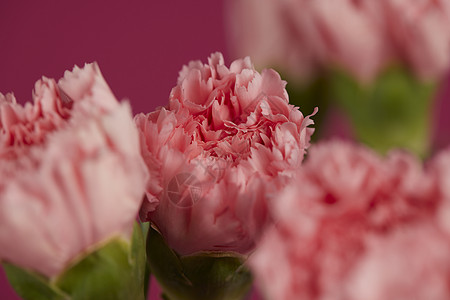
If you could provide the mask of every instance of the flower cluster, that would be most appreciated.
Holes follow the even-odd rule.
[[[257,72],[249,58],[239,59],[226,66],[222,54],[214,52],[205,63],[193,60],[180,71],[176,86],[171,90],[168,105],[132,118],[129,104],[117,101],[94,63],[67,73],[59,82],[45,77],[36,83],[32,103],[19,105],[12,94],[0,95],[0,257],[21,295],[34,295],[43,289],[56,297],[99,298],[95,295],[123,299],[144,297],[145,266],[149,266],[163,287],[166,299],[223,299],[243,297],[251,284],[252,276],[244,264],[248,263],[257,283],[268,299],[342,299],[351,300],[414,299],[450,299],[450,150],[441,152],[425,165],[412,155],[396,149],[383,158],[365,147],[341,141],[322,142],[310,147],[312,115],[304,116],[299,108],[290,104],[285,82],[272,68]],[[420,28],[409,22],[432,14],[438,2],[414,2],[410,11],[395,20],[399,25],[386,25],[385,14],[395,14],[402,6],[403,1],[342,1],[340,5],[318,1],[271,1],[272,8],[282,4],[283,17],[314,31],[309,37],[316,50],[305,53],[320,61],[330,54],[336,63],[351,64],[355,72],[367,78],[385,57],[403,50],[385,46],[386,34],[398,43],[412,32],[419,38],[422,31],[438,25],[423,20]],[[414,53],[405,56],[425,77],[436,72],[431,62],[424,69]],[[138,214],[142,221],[149,221],[146,264],[141,227],[132,225]],[[326,15],[337,12],[351,22],[346,25],[334,24]],[[352,41],[348,35],[357,30],[366,40]],[[297,9],[311,14],[303,19],[293,18]],[[431,53],[438,48],[425,48],[435,42],[430,40],[420,44]],[[366,47],[368,52],[360,53],[357,44]],[[435,52],[434,60],[445,59]]]
[[[183,67],[179,75],[177,86],[172,89],[168,105],[146,115],[140,114],[135,119],[141,135],[142,154],[151,176],[147,186],[147,199],[141,208],[141,218],[156,224],[170,246],[181,254],[215,250],[245,253],[252,249],[267,220],[265,194],[277,189],[284,177],[289,178],[301,164],[313,129],[306,127],[312,123],[309,117],[304,117],[297,107],[289,104],[285,83],[274,70],[265,70],[260,74],[253,67],[249,58],[236,60],[227,68],[220,53],[214,53],[205,65],[197,60]]]
[[[448,221],[449,208],[448,183],[449,152],[444,152],[432,160],[426,169],[413,157],[403,152],[392,152],[385,160],[363,147],[336,141],[311,146],[309,156],[299,172],[295,185],[289,185],[273,203],[272,212],[277,223],[267,233],[256,251],[250,259],[257,281],[270,299],[367,299],[371,300],[392,299],[447,299],[450,295],[447,283],[450,277],[450,239]]]

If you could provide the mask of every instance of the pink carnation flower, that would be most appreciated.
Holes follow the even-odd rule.
[[[139,152],[139,140],[128,103],[118,103],[95,64],[90,64],[81,69],[76,67],[57,83],[51,79],[44,78],[36,83],[34,94],[34,103],[17,104],[12,94],[0,95],[0,258],[22,267],[34,270],[50,277],[57,275],[82,253],[88,251],[96,244],[116,236],[129,237],[143,195],[147,173]]]
[[[448,299],[450,295],[448,284],[450,277],[450,241],[449,236],[444,234],[441,230],[429,222],[396,229],[384,235],[370,234],[365,237],[365,246],[367,250],[361,255],[349,273],[342,289],[347,291],[345,299],[383,300],[388,299],[402,299],[435,300]]]
[[[446,0],[385,0],[380,2],[383,6],[386,25],[390,40],[396,55],[413,69],[418,74],[425,79],[433,78],[441,76],[447,71],[450,66],[450,2]]]
[[[288,178],[301,163],[313,129],[307,128],[312,122],[309,117],[304,117],[298,108],[289,104],[284,82],[274,70],[264,70],[261,74],[255,71],[249,58],[234,61],[230,67],[226,67],[221,53],[214,53],[209,59],[207,65],[195,60],[181,70],[177,85],[170,94],[169,105],[146,115],[141,114],[134,118],[141,134],[141,151],[151,175],[147,185],[147,199],[141,208],[141,218],[155,223],[172,248],[182,254],[213,250],[246,252],[252,248],[267,219],[265,194],[278,189],[282,181],[281,176]]]
[[[233,56],[238,57],[250,55],[256,66],[261,68],[269,66],[272,66],[287,73],[290,77],[305,80],[315,75],[319,66],[319,62],[312,48],[308,46],[307,36],[296,29],[296,25],[291,22],[289,14],[290,5],[289,1],[255,0],[247,0],[243,1],[235,0],[225,1],[226,7],[225,19],[227,27],[227,33],[230,43]]]
[[[387,51],[383,29],[377,17],[378,13],[377,5],[372,1],[368,0],[356,1],[347,0],[341,1],[317,0],[313,1],[299,0],[284,0],[280,1],[264,0],[252,0],[240,1],[236,0],[229,3],[228,15],[229,32],[232,48],[236,55],[250,55],[256,58],[255,63],[260,66],[275,66],[288,72],[292,75],[306,79],[315,75],[321,68],[336,64],[346,69],[362,80],[369,80],[374,77],[386,59]]]
[[[281,0],[277,1],[265,0],[233,0],[228,5],[228,14],[229,34],[233,50],[236,56],[251,55],[259,66],[276,66],[287,71],[292,75],[307,79],[322,68],[336,65],[346,70],[365,83],[376,77],[380,70],[393,61],[404,63],[424,79],[433,79],[442,75],[450,66],[450,3],[445,0],[381,0],[377,1],[367,0],[354,1],[350,0],[335,1],[329,0]]]
[[[275,225],[267,231],[249,261],[258,284],[269,299],[345,299],[350,300],[367,299],[371,300],[392,299],[448,299],[450,294],[447,283],[450,278],[450,235],[440,215],[443,209],[447,209],[450,198],[445,199],[443,187],[438,184],[443,175],[435,169],[440,163],[433,162],[425,169],[416,159],[403,152],[391,153],[387,159],[382,159],[368,149],[341,142],[333,141],[311,147],[308,159],[303,165],[294,184],[289,185],[271,204]],[[448,154],[438,161],[448,160]]]

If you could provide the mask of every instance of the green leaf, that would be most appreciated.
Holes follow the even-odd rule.
[[[218,254],[208,253],[203,253],[198,255],[186,256],[181,258],[185,273],[195,287],[201,287],[196,290],[196,299],[242,299],[246,294],[251,284],[252,279],[248,270],[243,265],[243,259],[232,254],[222,253]]]
[[[140,223],[142,231],[142,234],[144,238],[142,239],[143,243],[143,244],[139,246],[139,252],[143,252],[143,256],[139,256],[145,260],[138,263],[145,266],[144,283],[144,299],[148,299],[149,290],[150,286],[150,278],[151,274],[148,262],[147,263],[146,252],[141,250],[145,248],[146,242],[146,238],[148,234],[149,226],[149,222],[143,222],[145,223]]]
[[[131,243],[119,238],[111,240],[102,247],[83,258],[56,279],[55,284],[62,290],[69,294],[73,300],[106,299],[114,300],[137,299],[144,299],[145,256],[144,249],[144,242],[141,229],[139,225],[135,224]]]
[[[15,290],[22,298],[32,300],[95,300],[99,299],[118,300],[144,300],[144,286],[146,259],[144,237],[140,226],[135,222],[131,241],[127,241],[121,238],[115,238],[108,241],[92,252],[87,254],[71,266],[55,279],[51,280],[41,275],[28,271],[7,263],[3,263],[8,279]]]
[[[202,253],[181,257],[168,247],[161,235],[155,229],[150,228],[148,233],[147,242],[147,257],[151,270],[163,289],[166,298],[172,300],[234,300],[243,299],[246,295],[251,285],[252,280],[250,272],[243,266],[244,260],[238,253],[216,252]]]
[[[427,156],[430,150],[431,126],[431,112],[436,85],[422,82],[405,69],[397,67],[393,67],[386,70],[371,84],[365,85],[358,82],[351,76],[341,71],[334,70],[329,79],[331,94],[349,116],[353,124],[353,128],[359,140],[365,143],[374,149],[383,154],[393,148],[405,148],[422,157]]]
[[[131,279],[132,283],[137,289],[138,299],[146,299],[146,290],[148,286],[149,273],[145,248],[146,244],[144,232],[147,233],[145,228],[142,227],[137,223],[135,221],[134,226],[131,248],[132,247],[131,255],[129,258],[129,262],[131,266],[132,270],[134,270],[133,275]]]
[[[20,297],[26,300],[69,300],[71,298],[49,282],[47,278],[31,271],[20,268],[8,263],[4,262],[3,266],[8,279],[11,285]]]

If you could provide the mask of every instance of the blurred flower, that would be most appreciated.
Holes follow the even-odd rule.
[[[417,225],[412,225],[405,228],[397,228],[384,235],[369,234],[363,239],[367,250],[358,259],[348,276],[343,289],[347,290],[347,299],[364,299],[371,300],[394,299],[421,299],[425,300],[434,299],[448,299],[450,295],[448,284],[450,276],[450,259],[449,255],[450,243],[449,237],[443,234],[441,230],[430,222]]]
[[[408,65],[423,79],[438,78],[446,72],[450,66],[450,2],[445,0],[385,0],[379,2],[382,3],[389,41],[395,52],[396,57]]]
[[[316,75],[323,67],[327,67],[331,64],[337,64],[344,67],[363,80],[367,80],[374,76],[385,59],[386,53],[383,28],[376,17],[376,6],[372,1],[364,0],[355,2],[350,0],[338,1],[329,1],[325,0],[313,1],[296,0],[264,1],[247,0],[245,1],[231,1],[228,13],[228,22],[232,47],[236,56],[243,55],[255,56],[255,63],[260,66],[275,66],[295,76],[307,79]],[[276,43],[268,42],[275,39]]]
[[[238,57],[250,55],[257,67],[261,68],[271,66],[283,71],[293,78],[299,77],[301,79],[305,80],[312,76],[317,72],[318,66],[318,62],[303,33],[298,31],[287,15],[289,8],[288,1],[258,0],[232,1],[226,1],[226,16],[227,33],[230,43],[233,56]]]
[[[141,151],[151,175],[147,188],[147,199],[141,210],[141,218],[155,223],[171,247],[183,255],[201,251],[233,251],[245,253],[252,248],[264,225],[268,221],[265,200],[266,194],[278,190],[282,183],[281,176],[289,177],[301,163],[313,129],[306,127],[313,123],[308,117],[304,117],[297,107],[289,104],[284,82],[274,70],[264,70],[261,74],[255,71],[248,57],[234,61],[229,68],[225,66],[222,54],[216,53],[210,56],[207,65],[195,60],[181,69],[177,86],[172,89],[168,106],[146,115],[141,114],[134,118],[141,134]]]
[[[76,67],[57,83],[53,79],[44,78],[36,83],[34,94],[34,103],[17,104],[12,94],[0,96],[0,259],[24,268],[33,270],[50,277],[57,275],[81,256],[112,237],[122,236],[129,240],[144,191],[146,171],[139,152],[139,141],[128,103],[119,103],[105,82],[96,64],[90,64],[81,69]]]
[[[449,198],[445,196],[445,188],[439,184],[443,179],[438,167],[443,160],[448,160],[448,154],[432,161],[426,169],[413,157],[403,152],[393,152],[384,160],[365,148],[335,141],[311,147],[308,158],[300,170],[295,184],[289,185],[272,204],[275,225],[269,229],[249,260],[258,284],[269,299],[412,299],[448,299],[450,292],[446,283],[450,277],[450,235],[443,223],[442,210],[448,215]]]
[[[391,62],[399,62],[404,63],[424,79],[433,79],[442,75],[450,65],[450,31],[448,30],[450,22],[450,4],[445,0],[417,0],[413,1],[403,0],[383,0],[379,1],[361,0],[357,1],[347,0],[340,1],[322,0],[311,1],[303,0],[262,0],[230,1],[227,14],[229,33],[233,51],[236,56],[250,55],[255,57],[255,63],[260,66],[275,66],[288,72],[293,76],[302,77],[304,80],[314,76],[321,69],[336,65],[344,69],[364,82],[370,81],[376,77],[381,69]]]

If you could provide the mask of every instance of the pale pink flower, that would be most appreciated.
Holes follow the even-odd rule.
[[[450,66],[450,2],[446,0],[385,0],[380,2],[383,6],[388,35],[398,58],[403,61],[424,79],[431,79],[442,76],[447,71]]]
[[[238,57],[250,56],[258,68],[262,68],[270,66],[287,73],[292,78],[296,78],[305,81],[316,74],[320,64],[312,48],[308,44],[307,38],[303,31],[299,31],[291,18],[290,6],[293,5],[287,1],[261,0],[232,0],[225,2],[226,13],[225,16],[227,31],[226,31],[233,56]]]
[[[426,169],[413,157],[403,152],[392,152],[385,160],[364,147],[336,141],[319,144],[310,148],[308,158],[302,166],[297,176],[271,204],[271,211],[275,224],[265,234],[249,261],[257,282],[268,299],[344,299],[348,300],[369,299],[411,299],[411,295],[416,295],[417,299],[446,299],[450,297],[450,290],[445,286],[450,278],[450,233],[440,220],[440,212],[445,206],[446,200],[439,185],[435,163]]]
[[[284,82],[274,70],[265,70],[260,73],[256,72],[248,58],[237,60],[227,67],[220,52],[211,55],[206,65],[198,61],[191,62],[181,70],[177,86],[172,89],[168,106],[157,110],[147,115],[140,114],[134,118],[141,134],[142,154],[151,175],[147,188],[147,198],[141,210],[141,218],[155,223],[170,245],[181,254],[212,250],[246,252],[252,248],[268,217],[264,199],[267,194],[278,189],[284,180],[281,176],[289,178],[301,163],[313,129],[307,128],[312,122],[309,117],[304,117],[297,107],[289,104]]]
[[[420,224],[413,224],[407,227],[396,229],[386,234],[370,234],[365,239],[365,246],[367,250],[361,255],[349,273],[348,278],[344,283],[343,289],[346,293],[345,299],[358,300],[358,299],[373,300],[399,299],[438,300],[449,299],[450,291],[448,284],[450,277],[450,240],[448,235],[443,234],[441,230],[428,221]]]
[[[415,157],[407,152],[397,150],[390,152],[383,164],[384,171],[383,172],[384,179],[382,187],[373,200],[371,212],[368,216],[371,220],[374,226],[379,226],[383,228],[388,228],[400,222],[407,222],[410,220],[416,220],[420,218],[428,218],[430,214],[434,214],[442,199],[440,195],[437,179],[432,169],[424,168],[423,163]]]
[[[272,65],[288,72],[292,75],[307,78],[313,76],[322,68],[332,65],[337,65],[349,71],[362,80],[366,81],[372,79],[380,69],[387,58],[389,51],[385,39],[384,28],[378,17],[380,11],[374,1],[367,0],[357,1],[346,0],[342,1],[322,0],[309,1],[305,0],[266,0],[260,1],[252,0],[236,1],[229,3],[228,15],[229,32],[233,52],[237,55],[249,55],[256,57],[255,64],[262,66]]]
[[[255,58],[255,63],[260,66],[274,66],[304,79],[315,76],[321,69],[337,66],[349,72],[363,82],[367,82],[375,78],[381,70],[391,63],[403,63],[423,79],[438,79],[450,66],[450,3],[445,0],[382,0],[378,1],[366,0],[343,0],[339,1],[327,0],[243,0],[233,0],[228,4],[227,21],[232,50],[236,56],[249,55]]]
[[[113,237],[129,238],[135,218],[143,196],[147,173],[139,152],[139,140],[128,103],[119,103],[105,82],[96,64],[90,64],[81,69],[76,67],[57,83],[51,79],[44,78],[36,83],[34,94],[34,103],[17,104],[12,95],[0,96],[0,241],[0,259],[24,268],[31,269],[50,277],[57,275],[82,254],[91,250],[95,245]]]

